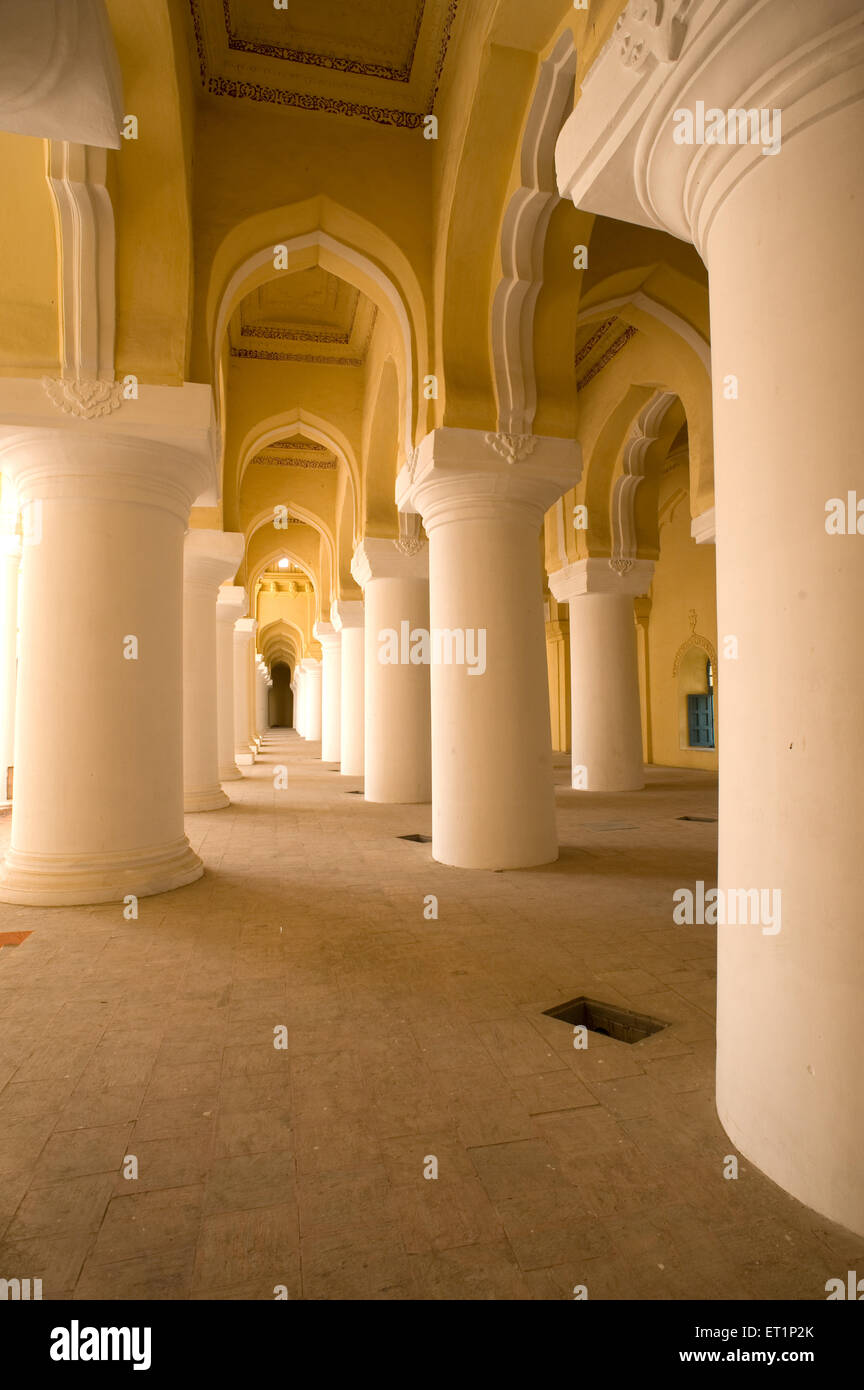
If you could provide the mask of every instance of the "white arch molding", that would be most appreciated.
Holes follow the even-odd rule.
[[[328,421],[298,407],[260,422],[246,434],[238,454],[239,464],[236,484],[238,495],[247,469],[256,454],[278,440],[303,435],[329,449],[345,467],[352,486],[355,516],[355,532],[364,499],[361,473],[353,447],[345,435]]]
[[[543,282],[543,258],[546,233],[551,214],[560,199],[555,178],[555,145],[562,127],[571,110],[577,55],[573,33],[568,29],[560,35],[549,58],[541,64],[523,135],[520,162],[521,183],[512,196],[502,218],[500,245],[502,274],[493,299],[491,321],[493,372],[498,411],[498,432],[521,435],[531,433],[537,402],[533,341],[535,305]]]
[[[585,309],[578,314],[575,326],[577,330],[581,327],[598,319],[602,320],[618,314],[629,305],[652,317],[675,333],[696,355],[710,379],[711,375],[711,359],[709,343],[694,327],[671,309],[640,290],[635,292],[604,300]]]
[[[378,287],[394,316],[404,349],[404,448],[411,449],[414,436],[414,374],[411,322],[402,294],[387,274],[372,260],[346,243],[318,228],[294,237],[278,238],[244,260],[231,277],[222,295],[217,314],[213,340],[214,352],[213,375],[217,377],[222,345],[230,317],[241,297],[244,283],[267,265],[272,268],[274,245],[285,246],[288,255],[307,253],[306,265],[297,269],[319,264],[344,280],[339,267],[350,266],[371,281]],[[288,272],[273,271],[272,279]]]
[[[625,442],[622,458],[622,474],[615,480],[611,502],[612,554],[609,565],[619,573],[627,572],[639,554],[635,520],[635,500],[638,489],[644,478],[649,450],[659,437],[666,414],[678,398],[675,392],[661,391],[656,392],[640,412]]]

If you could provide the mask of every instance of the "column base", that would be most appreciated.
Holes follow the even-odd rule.
[[[185,837],[155,849],[97,855],[59,855],[22,852],[10,847],[0,869],[0,901],[23,906],[78,906],[121,901],[128,895],[139,897],[151,896],[185,886],[202,877],[205,867]]]
[[[413,795],[394,795],[390,796],[380,795],[372,795],[364,791],[364,800],[371,804],[388,805],[431,805],[431,793]]]
[[[231,805],[230,800],[225,792],[218,785],[213,788],[207,788],[197,791],[184,792],[184,813],[189,814],[214,811],[224,809]]]
[[[218,771],[218,775],[220,783],[229,781],[242,780],[243,775],[235,763],[231,763],[227,768],[220,767]]]
[[[238,767],[252,765],[256,762],[255,754],[251,749],[235,752],[235,761]]]

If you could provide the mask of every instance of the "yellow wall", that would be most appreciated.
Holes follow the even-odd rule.
[[[687,454],[678,454],[660,479],[660,557],[655,569],[648,623],[648,653],[649,675],[647,708],[653,763],[669,766],[717,769],[717,751],[687,748],[686,720],[682,723],[682,711],[686,710],[685,691],[704,691],[705,687],[701,679],[708,651],[692,642],[690,611],[696,611],[695,636],[706,639],[712,648],[715,677],[715,744],[719,743],[715,558],[714,545],[697,545],[690,535],[690,510],[687,490],[688,470]],[[697,670],[688,681],[686,650],[677,676],[672,673],[677,653],[689,642],[688,650],[699,655],[691,659]],[[643,679],[642,700],[645,708],[646,696]]]

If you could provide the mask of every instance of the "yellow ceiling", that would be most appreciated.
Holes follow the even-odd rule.
[[[252,0],[189,0],[201,84],[208,94],[359,117],[379,123],[411,128],[421,125],[423,116],[432,112],[459,0],[298,0],[290,0],[284,9]]]
[[[365,361],[377,312],[375,305],[357,289],[317,265],[266,282],[255,289],[241,302],[229,325],[230,356],[244,359],[312,363],[323,365],[362,366]]]

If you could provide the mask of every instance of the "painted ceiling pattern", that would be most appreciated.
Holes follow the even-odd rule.
[[[290,0],[285,9],[251,0],[188,0],[202,86],[208,94],[324,111],[407,128],[420,127],[424,116],[432,112],[459,0]]]
[[[323,445],[300,435],[296,435],[290,438],[272,443],[252,457],[251,464],[321,470],[335,470],[337,466],[336,456]]]
[[[269,281],[245,297],[228,325],[231,357],[272,361],[288,361],[347,366],[363,366],[377,315],[376,305],[354,287],[318,266],[312,267]]]
[[[595,322],[584,325],[577,331],[574,364],[577,374],[577,392],[582,391],[617,355],[638,332],[634,325],[626,324],[617,316],[613,316],[599,323]]]

